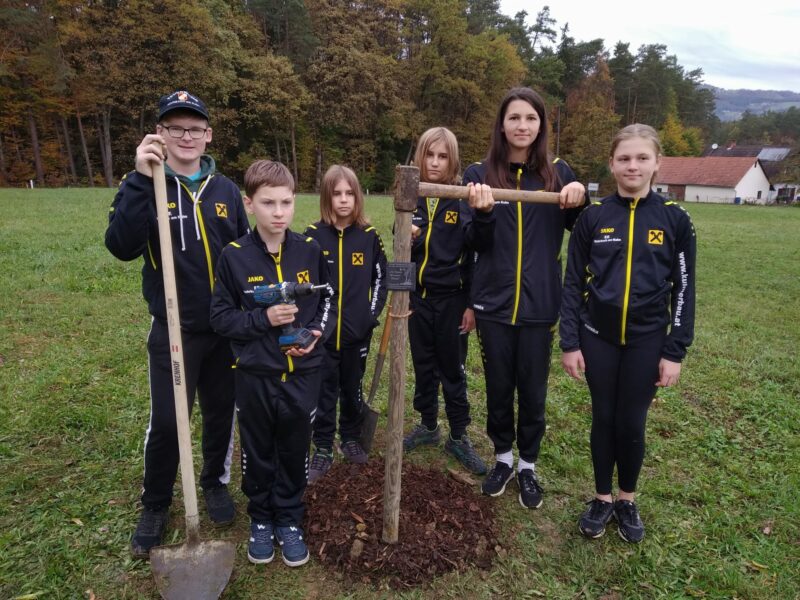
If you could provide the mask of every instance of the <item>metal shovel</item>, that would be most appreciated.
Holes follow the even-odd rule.
[[[370,386],[369,395],[365,407],[366,413],[362,425],[360,444],[366,453],[369,453],[373,442],[377,424],[380,413],[375,410],[372,406],[378,387],[388,345],[392,324],[391,309],[391,298],[387,303],[387,310],[386,317],[378,354],[376,360],[374,374]]]
[[[184,498],[187,539],[185,543],[155,547],[149,552],[151,566],[159,592],[165,600],[202,600],[219,598],[231,575],[235,556],[235,546],[233,542],[219,540],[203,541],[199,540],[199,522],[189,423],[188,406],[177,291],[168,211],[165,176],[163,163],[152,163],[156,202],[170,347],[183,494]]]

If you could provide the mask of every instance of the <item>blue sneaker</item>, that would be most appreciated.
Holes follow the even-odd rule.
[[[275,554],[273,540],[273,526],[271,522],[267,522],[251,521],[249,542],[248,547],[248,558],[251,563],[256,564],[265,564],[272,561]]]
[[[303,538],[303,532],[301,528],[296,526],[277,526],[275,532],[275,536],[281,548],[283,561],[288,567],[298,567],[309,561],[310,554]]]

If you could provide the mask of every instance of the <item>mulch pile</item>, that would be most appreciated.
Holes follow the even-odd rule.
[[[475,486],[462,482],[470,477],[459,473],[425,468],[406,462],[402,468],[402,490],[399,527],[399,543],[390,545],[382,542],[384,463],[374,458],[362,467],[336,462],[326,476],[307,488],[305,497],[307,508],[305,525],[312,557],[324,564],[334,568],[352,581],[387,585],[396,589],[419,586],[444,573],[475,567],[489,570],[495,553],[502,552],[492,532],[496,530],[491,500],[479,494]]]

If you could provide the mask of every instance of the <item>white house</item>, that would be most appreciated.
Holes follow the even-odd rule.
[[[752,157],[713,157],[662,157],[661,164],[653,187],[655,191],[679,200],[690,202],[729,203],[747,203],[766,204],[769,197],[770,183],[759,160]]]

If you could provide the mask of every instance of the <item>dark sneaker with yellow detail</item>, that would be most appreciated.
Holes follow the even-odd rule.
[[[618,525],[618,531],[621,538],[627,542],[634,543],[638,543],[642,541],[645,535],[645,531],[644,526],[635,503],[625,500],[618,500],[614,502],[614,515]]]
[[[431,430],[422,424],[418,424],[404,437],[403,444],[404,451],[407,452],[421,445],[438,445],[441,440],[440,430],[438,424],[435,429]]]
[[[487,467],[485,463],[474,449],[471,442],[465,433],[460,439],[456,440],[449,436],[444,445],[444,452],[454,457],[470,472],[477,475],[484,475],[487,471]]]
[[[169,509],[155,510],[144,508],[140,516],[134,533],[131,540],[131,553],[134,558],[145,559],[149,558],[149,552],[152,547],[161,545],[164,532],[165,532],[169,517]]]
[[[324,476],[331,468],[333,461],[333,455],[331,450],[317,449],[313,455],[310,465],[308,476],[308,483],[312,484]]]
[[[225,526],[229,525],[234,521],[235,515],[235,506],[226,485],[220,486],[203,490],[206,507],[209,517],[213,524],[217,526]]]
[[[588,502],[588,507],[582,515],[578,523],[580,532],[585,536],[592,539],[596,539],[603,536],[606,529],[606,524],[612,519],[614,512],[614,504],[611,502],[606,502],[595,497],[595,498]]]
[[[480,487],[483,494],[494,497],[498,497],[504,493],[507,484],[514,476],[514,471],[512,467],[502,462],[498,461],[490,471]]]
[[[517,473],[517,481],[520,492],[518,497],[520,505],[526,508],[533,509],[537,509],[541,507],[543,502],[543,490],[539,483],[533,470],[529,469],[523,469]]]
[[[340,448],[346,460],[351,463],[358,464],[365,464],[368,460],[368,456],[358,441],[354,440],[347,440],[349,441],[342,442]]]
[[[269,563],[274,559],[273,526],[272,522],[258,521],[251,521],[249,542],[248,545],[248,560],[254,564],[265,564]]]
[[[275,536],[281,548],[283,561],[288,567],[298,567],[309,561],[310,554],[303,538],[303,533],[302,529],[296,526],[278,526],[275,530]]]

